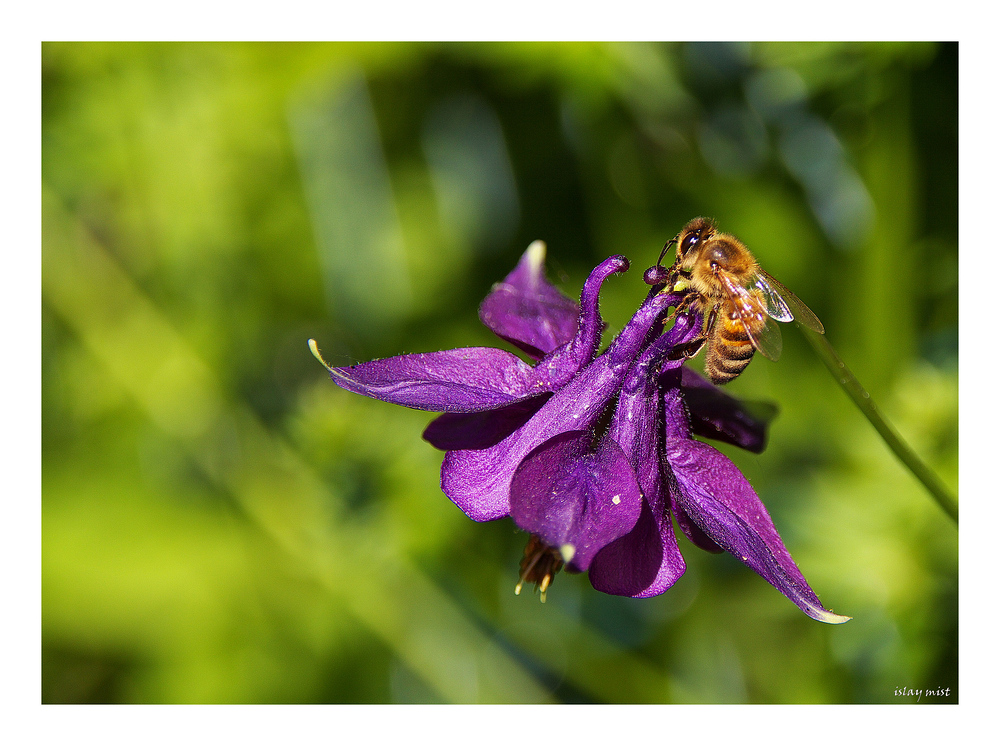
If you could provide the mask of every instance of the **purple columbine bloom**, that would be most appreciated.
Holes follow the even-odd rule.
[[[701,316],[675,312],[672,325],[663,331],[668,309],[682,299],[656,286],[608,348],[597,355],[603,324],[598,309],[599,289],[606,278],[629,268],[625,257],[609,257],[590,273],[578,304],[549,284],[544,275],[544,243],[534,242],[511,273],[493,288],[479,309],[482,323],[536,361],[532,366],[511,353],[493,348],[470,348],[405,355],[339,368],[327,366],[334,382],[350,391],[404,406],[444,413],[429,425],[423,437],[446,452],[441,471],[441,490],[470,517],[480,522],[509,516],[530,535],[516,591],[528,580],[544,593],[558,569],[588,573],[594,588],[615,595],[649,597],[666,591],[686,569],[673,531],[672,514],[685,535],[703,549],[732,552],[816,620],[834,623],[848,620],[824,609],[788,554],[759,498],[732,462],[692,435],[719,439],[759,453],[764,449],[767,422],[683,365],[686,350],[701,336]]]
[[[726,414],[722,408],[729,397],[716,389],[708,402],[699,403],[710,415],[692,418],[685,395],[702,388],[703,379],[681,365],[682,360],[665,360],[656,368],[655,357],[648,364],[661,372],[655,376],[637,365],[622,390],[610,433],[630,454],[646,499],[643,512],[632,531],[606,546],[593,560],[589,575],[593,587],[607,593],[641,598],[657,595],[668,589],[683,573],[686,565],[679,551],[670,517],[672,513],[684,534],[698,547],[715,552],[728,551],[774,586],[814,620],[836,624],[850,620],[824,608],[785,548],[766,510],[753,488],[732,461],[708,444],[692,439],[692,421],[704,431],[714,425],[719,429],[711,436],[755,451],[762,429],[738,403]]]

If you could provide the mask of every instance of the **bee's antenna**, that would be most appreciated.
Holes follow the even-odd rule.
[[[676,237],[667,241],[662,249],[656,264],[660,265],[664,257],[671,246],[677,243],[678,239]]]

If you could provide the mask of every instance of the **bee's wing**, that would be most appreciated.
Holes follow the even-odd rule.
[[[793,293],[778,281],[762,270],[758,269],[755,277],[750,285],[758,290],[764,300],[765,310],[770,317],[783,322],[788,322],[794,319],[808,328],[821,334],[825,331],[822,323],[810,309]]]
[[[770,360],[775,361],[780,357],[782,346],[781,334],[778,326],[769,320],[765,300],[766,294],[757,289],[753,291],[743,287],[724,274],[720,274],[719,278],[753,347]]]
[[[753,329],[743,323],[753,346],[763,355],[770,360],[775,361],[779,359],[782,349],[782,340],[779,326],[765,316],[763,324]]]

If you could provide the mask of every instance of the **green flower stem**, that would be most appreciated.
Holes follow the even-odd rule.
[[[833,376],[873,426],[896,456],[925,487],[942,509],[957,523],[958,519],[958,501],[948,490],[938,477],[901,438],[890,423],[883,417],[869,393],[863,388],[854,375],[839,356],[825,336],[806,332],[805,336]]]

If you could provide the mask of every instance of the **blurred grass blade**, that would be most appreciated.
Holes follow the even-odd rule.
[[[959,510],[957,499],[951,494],[937,475],[931,470],[899,435],[894,428],[882,415],[870,395],[862,386],[831,345],[826,336],[806,332],[805,336],[834,378],[873,426],[896,456],[924,486],[941,508],[957,523]]]
[[[511,609],[505,614],[503,632],[521,647],[554,670],[565,670],[565,678],[596,701],[640,704],[672,702],[670,680],[652,665],[630,651],[624,650],[605,636],[578,622],[551,600],[544,606],[531,596],[522,596],[514,600],[511,589]],[[557,631],[558,639],[554,639],[553,631]]]
[[[404,558],[392,555],[389,538],[331,518],[330,504],[335,502],[313,470],[282,439],[267,430],[248,408],[228,401],[211,372],[119,266],[58,204],[51,192],[43,191],[43,293],[45,302],[61,316],[110,374],[165,432],[177,439],[220,488],[229,492],[273,541],[296,560],[296,565],[337,598],[447,702],[548,702],[549,694],[524,667],[473,624],[452,600]],[[472,673],[457,677],[456,670]]]
[[[408,272],[403,238],[377,124],[364,74],[358,69],[327,91],[326,87],[295,105],[289,115],[323,274],[328,306],[344,323],[367,334],[399,322],[412,312],[413,292]]]

